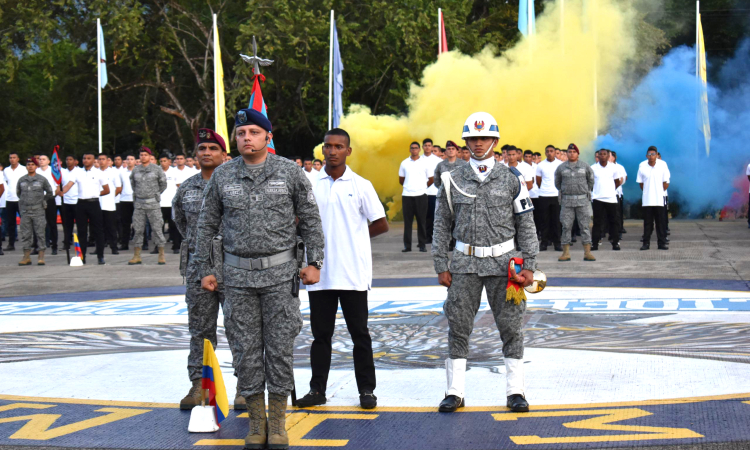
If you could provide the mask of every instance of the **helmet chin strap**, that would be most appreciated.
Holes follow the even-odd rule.
[[[490,146],[487,151],[484,152],[481,156],[477,156],[472,149],[471,153],[472,157],[477,160],[483,160],[489,151],[490,152],[495,144],[494,140],[493,142]]]

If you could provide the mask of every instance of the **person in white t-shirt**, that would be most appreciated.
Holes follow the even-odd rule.
[[[15,251],[15,245],[18,235],[16,215],[20,213],[19,204],[19,199],[16,193],[17,184],[19,179],[28,173],[25,166],[20,164],[20,159],[18,153],[12,151],[9,155],[9,165],[3,169],[3,174],[5,181],[5,195],[6,199],[5,214],[2,221],[7,224],[6,229],[8,235],[9,243],[4,251]]]
[[[556,158],[556,147],[549,145],[545,148],[546,159],[537,165],[536,177],[538,188],[538,194],[537,203],[534,209],[539,211],[539,228],[541,236],[539,251],[546,251],[548,245],[553,244],[556,251],[562,251],[560,221],[560,207],[557,190],[554,183],[555,177],[555,171],[562,161]]]
[[[116,168],[109,167],[109,157],[105,154],[99,154],[98,159],[101,172],[106,179],[109,187],[109,193],[99,197],[100,205],[102,212],[105,245],[110,247],[113,255],[118,255],[117,236],[118,236],[117,225],[116,196],[121,194],[122,188],[121,174]]]
[[[532,189],[529,190],[529,194],[533,204],[534,204],[535,208],[533,212],[535,225],[537,230],[538,237],[540,236],[539,229],[540,231],[539,217],[539,213],[537,209],[538,201],[538,187],[536,179],[537,164],[535,161],[534,153],[530,150],[525,150],[523,153],[523,162],[532,169]]]
[[[64,157],[65,165],[61,170],[61,184],[56,191],[56,196],[61,198],[61,215],[63,226],[63,250],[69,250],[73,244],[73,231],[76,215],[76,207],[78,200],[78,189],[76,184],[72,185],[71,189],[62,195],[61,187],[67,185],[70,181],[76,177],[76,171],[82,170],[78,165],[79,161],[72,153]]]
[[[643,244],[640,250],[648,250],[650,246],[650,240],[655,221],[658,247],[661,250],[668,250],[666,235],[664,192],[668,188],[670,180],[670,173],[666,163],[658,160],[656,146],[650,146],[647,151],[647,160],[640,164],[636,180],[643,192],[642,197],[642,213],[644,221]]]
[[[622,187],[625,183],[627,179],[627,172],[624,166],[617,163],[617,155],[615,151],[610,150],[610,163],[614,164],[619,173],[620,184],[617,189],[618,211],[619,235],[621,241],[622,239],[622,234],[626,232],[624,225],[624,204],[623,191]]]
[[[167,188],[161,195],[160,206],[164,224],[168,224],[169,234],[169,238],[172,242],[172,249],[174,254],[179,254],[182,238],[172,218],[172,201],[177,190],[177,183],[179,176],[178,169],[171,167],[172,161],[169,155],[166,153],[160,156],[159,162],[165,174],[167,182]],[[158,254],[158,249],[156,246],[151,252],[151,254]]]
[[[434,183],[429,186],[426,192],[427,196],[427,207],[425,231],[426,235],[427,243],[431,244],[432,240],[436,199],[438,191],[437,187]],[[437,166],[443,160],[433,152],[435,147],[431,139],[428,138],[423,140],[423,158],[425,158],[429,168],[433,175]]]
[[[428,202],[426,191],[434,183],[434,170],[430,170],[430,166],[425,158],[420,156],[420,145],[417,141],[410,143],[410,156],[401,163],[399,170],[399,183],[403,186],[402,195],[402,208],[404,219],[404,247],[402,252],[410,252],[412,241],[412,227],[415,216],[417,223],[419,252],[426,252],[427,239],[426,234],[426,222]]]
[[[591,166],[594,173],[594,184],[592,196],[593,210],[592,251],[598,250],[598,245],[602,235],[602,224],[606,222],[613,250],[620,250],[619,239],[619,226],[617,210],[618,206],[616,190],[620,183],[620,172],[614,163],[610,163],[610,150],[601,148],[596,155],[599,162]]]
[[[372,283],[372,260],[370,239],[388,231],[388,225],[382,204],[371,182],[354,173],[346,164],[347,157],[351,155],[350,138],[345,130],[335,128],[325,133],[323,151],[327,165],[314,189],[321,218],[325,240],[325,262],[320,272],[320,282],[307,287],[310,309],[310,325],[314,339],[310,352],[310,358],[312,373],[309,393],[297,401],[298,407],[308,407],[326,403],[326,391],[331,359],[332,346],[331,341],[335,330],[337,310],[340,306],[354,346],[354,370],[362,409],[372,409],[378,404],[374,392],[376,381],[371,339],[367,325],[368,313],[367,297]]]
[[[303,162],[303,170],[305,175],[310,182],[314,189],[316,185],[318,180],[321,175],[319,171],[315,170],[313,167],[313,158],[305,158]]]

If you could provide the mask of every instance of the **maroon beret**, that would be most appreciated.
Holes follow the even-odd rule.
[[[142,146],[140,150],[140,152],[146,152],[150,155],[154,155],[153,154],[150,148],[143,146]]]
[[[198,144],[205,143],[215,143],[219,145],[222,149],[222,150],[226,152],[226,147],[225,142],[222,136],[213,130],[206,128],[200,128],[198,131],[196,140]]]
[[[568,147],[567,150],[573,150],[577,152],[577,153],[581,153],[580,152],[578,148],[575,144],[571,143]]]

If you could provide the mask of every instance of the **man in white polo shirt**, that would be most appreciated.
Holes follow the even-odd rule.
[[[307,287],[310,304],[310,324],[314,340],[311,347],[311,364],[312,374],[309,393],[297,401],[298,407],[308,407],[327,403],[325,394],[330,367],[332,347],[331,341],[334,331],[339,303],[354,346],[353,354],[355,377],[360,395],[360,406],[365,409],[372,409],[378,404],[374,392],[376,381],[371,339],[367,325],[368,313],[367,295],[372,283],[372,263],[370,239],[389,231],[384,209],[371,182],[354,173],[346,164],[346,159],[352,152],[348,133],[336,127],[325,134],[323,148],[326,164],[314,191],[321,217],[325,240],[325,263],[320,272],[320,281]]]
[[[618,170],[620,183],[617,189],[618,212],[619,232],[619,237],[622,241],[622,234],[627,232],[624,228],[624,205],[623,190],[622,188],[627,179],[627,172],[624,166],[617,163],[617,155],[615,151],[610,150],[610,162],[613,163]]]
[[[598,245],[601,238],[603,225],[606,222],[613,250],[620,250],[619,241],[619,227],[617,209],[617,188],[620,183],[620,171],[610,160],[609,150],[601,148],[597,153],[597,158],[599,162],[591,166],[594,173],[594,184],[592,196],[593,204],[593,210],[592,251],[598,250]]]
[[[555,187],[554,182],[556,169],[563,162],[556,158],[556,147],[549,145],[545,148],[546,159],[538,164],[536,175],[537,185],[539,186],[537,202],[535,205],[535,212],[538,208],[539,214],[539,221],[541,238],[539,251],[546,251],[549,244],[553,244],[556,251],[562,251],[560,232],[560,206],[558,196],[558,191]]]
[[[120,172],[116,169],[112,167],[108,167],[109,163],[109,157],[105,154],[99,154],[98,159],[102,175],[106,178],[109,189],[109,193],[100,197],[99,199],[102,212],[105,245],[110,247],[113,255],[119,254],[117,243],[117,226],[116,203],[116,196],[120,194],[122,190],[122,184]]]
[[[129,250],[129,244],[131,232],[132,220],[134,210],[133,195],[133,190],[130,179],[130,176],[135,165],[136,158],[129,153],[124,156],[124,160],[122,166],[119,171],[122,186],[122,190],[120,196],[120,203],[116,204],[120,221],[120,243],[119,250]]]
[[[415,141],[410,144],[410,156],[401,163],[399,170],[399,183],[403,186],[402,197],[402,208],[404,219],[404,248],[401,252],[410,252],[412,241],[412,226],[416,215],[418,237],[419,252],[426,252],[426,245],[428,240],[426,234],[426,220],[428,205],[427,191],[434,181],[434,172],[427,160],[419,155],[420,149],[419,143]]]
[[[642,212],[644,223],[643,244],[640,250],[648,250],[650,246],[650,240],[655,221],[658,247],[661,250],[668,250],[666,238],[666,229],[664,209],[664,191],[668,188],[670,180],[670,174],[666,164],[658,160],[656,147],[652,146],[647,149],[647,160],[640,164],[637,176],[637,180],[643,192],[642,197]]]
[[[161,167],[165,174],[167,182],[167,189],[161,194],[160,207],[164,224],[168,224],[169,232],[169,237],[172,242],[172,249],[174,254],[179,254],[179,249],[181,244],[182,238],[176,227],[172,218],[172,201],[176,193],[178,184],[178,176],[177,169],[171,166],[172,162],[170,155],[165,152],[161,156],[159,160]],[[156,245],[151,254],[158,254],[159,251]]]
[[[426,192],[427,196],[427,209],[425,227],[426,238],[428,244],[431,244],[432,240],[434,221],[436,198],[438,191],[437,187],[434,183],[428,187]],[[433,175],[437,166],[443,160],[435,152],[439,147],[435,146],[430,138],[427,138],[423,140],[422,148],[424,157],[430,170]]]
[[[63,245],[64,250],[69,250],[73,242],[73,231],[76,215],[76,210],[78,199],[78,188],[75,182],[72,186],[64,195],[60,189],[65,186],[77,177],[77,172],[82,170],[78,165],[78,160],[72,153],[65,157],[65,167],[61,169],[62,182],[56,191],[56,196],[62,197],[61,214],[63,225]]]
[[[2,171],[5,179],[6,191],[6,199],[5,216],[2,220],[7,223],[6,229],[9,239],[9,243],[5,250],[8,251],[15,251],[14,245],[17,238],[17,226],[16,215],[20,212],[19,205],[19,199],[16,192],[17,185],[20,178],[28,173],[26,167],[20,164],[20,159],[18,153],[11,151],[9,155],[9,165]]]

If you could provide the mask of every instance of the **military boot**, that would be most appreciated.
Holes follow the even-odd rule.
[[[31,254],[31,250],[24,250],[24,254],[23,259],[17,265],[22,266],[31,265],[31,257],[30,259]]]
[[[289,449],[289,441],[285,426],[285,422],[287,402],[287,396],[269,393],[268,434],[268,449]]]
[[[201,389],[202,383],[201,379],[192,381],[192,386],[189,391],[187,395],[180,401],[180,410],[190,410],[194,407],[201,404]]]
[[[158,249],[158,265],[165,265],[166,263],[164,250],[164,246],[159,246]]]
[[[249,431],[245,438],[245,449],[261,449],[265,448],[267,440],[267,421],[265,403],[265,393],[259,393],[242,400],[246,402],[248,411],[249,423]]]
[[[558,261],[570,261],[571,257],[569,252],[570,248],[570,244],[567,244],[563,245],[563,253],[558,259]]]
[[[128,265],[137,265],[142,264],[141,255],[141,248],[139,247],[135,247],[134,250],[134,255],[132,259],[128,261]]]
[[[584,261],[597,261],[591,252],[591,244],[584,244]]]
[[[234,409],[237,410],[245,410],[247,409],[247,405],[246,400],[240,393],[239,386],[237,388],[235,397],[234,402]]]
[[[45,250],[40,250],[38,253],[38,265],[45,265],[45,261],[44,258],[45,254]]]

